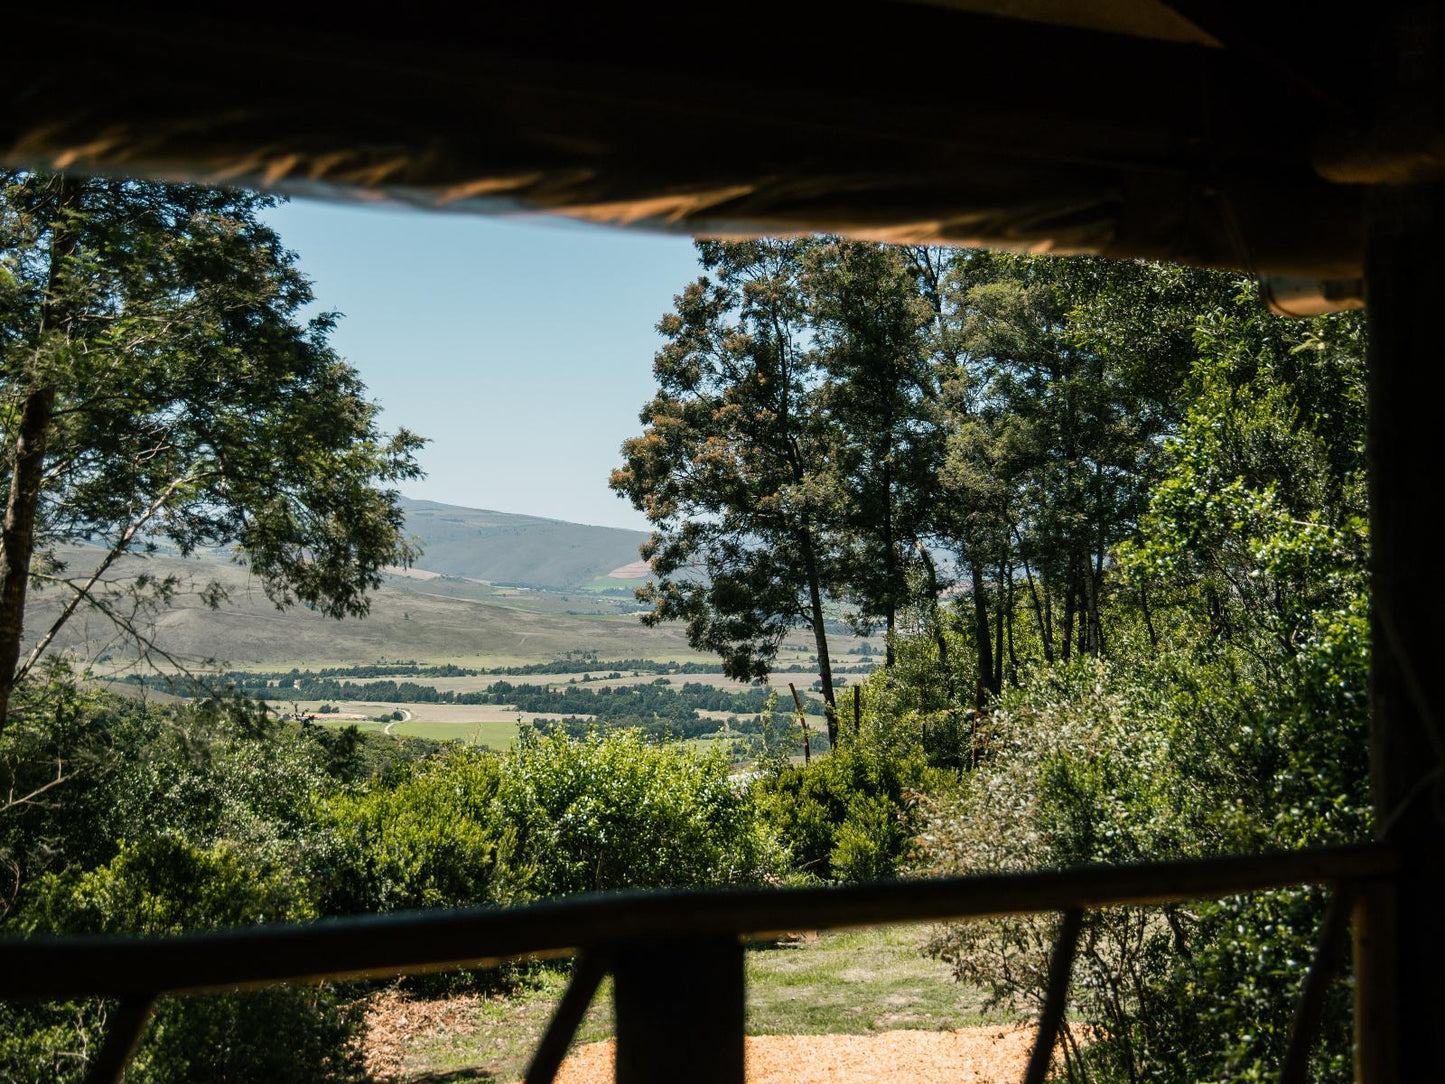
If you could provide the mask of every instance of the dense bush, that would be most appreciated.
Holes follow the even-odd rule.
[[[890,676],[880,671],[867,685],[866,702],[870,705],[857,728],[845,724],[837,749],[805,766],[788,757],[777,743],[761,746],[754,789],[761,819],[775,831],[787,850],[789,871],[802,877],[832,881],[874,880],[894,876],[917,831],[916,800],[922,792],[948,790],[954,775],[930,767],[923,743],[923,717],[916,713],[896,711]]]
[[[779,852],[768,826],[755,816],[749,795],[730,781],[728,763],[720,753],[694,754],[684,747],[648,745],[636,731],[597,733],[582,739],[524,733],[517,747],[507,758],[498,797],[500,818],[517,832],[516,860],[530,894],[542,896],[625,888],[681,887],[755,882],[775,869]]]
[[[519,892],[513,860],[515,832],[503,824],[496,801],[502,773],[500,758],[485,751],[460,747],[396,773],[400,778],[379,776],[357,789],[335,794],[324,803],[322,818],[333,835],[333,872],[323,889],[324,908],[331,913],[367,913],[419,907],[474,905],[509,901]]]
[[[34,888],[19,933],[169,933],[271,921],[303,921],[315,917],[314,903],[292,871],[272,866],[246,850],[223,844],[205,850],[171,836],[156,836],[139,843],[123,843],[111,862],[96,869],[45,874]],[[358,1004],[331,985],[302,988],[280,987],[253,993],[163,999],[127,1079],[139,1081],[345,1081],[365,1079],[354,1044],[361,1024]],[[76,1050],[95,1049],[102,1035],[108,1006],[100,1001],[8,1009],[7,1038],[0,1042],[0,1070],[15,1080],[59,1080],[73,1077],[85,1064]]]
[[[98,694],[58,673],[48,687],[28,689],[0,740],[5,792],[23,795],[53,779],[58,759],[68,776],[47,792],[0,815],[0,854],[9,877],[3,933],[162,933],[418,907],[495,904],[582,891],[745,883],[778,876],[785,855],[748,789],[730,779],[726,758],[650,743],[635,731],[543,736],[527,730],[515,751],[503,755],[460,745],[416,745],[269,719],[240,702],[151,707]],[[348,1080],[359,1074],[354,1048],[360,1025],[355,998],[325,987],[164,1000],[136,1060],[136,1080]],[[0,1077],[19,1080],[74,1080],[99,1041],[108,1005],[95,1001],[33,1007],[0,1006]]]
[[[956,798],[928,802],[921,844],[931,873],[1139,860],[1350,842],[1368,837],[1365,710],[1368,657],[1363,474],[1363,370],[1357,323],[1334,321],[1287,334],[1252,309],[1200,319],[1189,406],[1135,538],[1118,551],[1120,595],[1155,600],[1111,645],[1110,660],[1043,668],[1003,696],[988,732],[981,765]],[[1096,1080],[1265,1080],[1275,1075],[1323,907],[1319,890],[1299,889],[1158,909],[1115,908],[1088,918],[1073,992],[1088,1021],[1104,1025],[1093,1043],[1072,1049],[1070,1067]],[[1038,1000],[1053,923],[1040,918],[945,928],[934,946],[965,977],[988,984],[1001,1000]],[[1350,1066],[1348,995],[1339,984],[1330,992],[1315,1079],[1346,1080]]]

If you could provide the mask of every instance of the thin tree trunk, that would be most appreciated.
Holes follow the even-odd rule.
[[[1075,617],[1075,603],[1077,587],[1071,574],[1065,586],[1065,608],[1062,623],[1062,630],[1061,658],[1064,663],[1069,662],[1071,655],[1073,629]]]
[[[1022,544],[1022,537],[1014,527],[1014,533],[1023,565],[1032,606],[1038,626],[1046,664],[1053,664],[1053,654],[1052,635],[1029,562]]]
[[[1104,549],[1102,545],[1094,557],[1094,634],[1094,655],[1104,655],[1104,610],[1100,603],[1100,595],[1104,595]]]
[[[1044,637],[1046,661],[1051,665],[1054,661],[1055,652],[1053,610],[1053,592],[1052,585],[1049,579],[1045,578],[1043,586],[1043,617]]]
[[[1014,632],[1015,586],[1015,574],[1013,566],[1009,562],[1007,572],[1005,617],[1007,646],[1009,659],[1009,683],[1017,687],[1020,668],[1016,651]]]
[[[985,588],[981,569],[978,562],[970,562],[970,570],[974,609],[974,627],[977,661],[977,708],[982,709],[986,701],[985,694],[990,684],[993,670],[992,648]]]
[[[1151,612],[1148,600],[1148,589],[1140,587],[1140,599],[1142,612],[1150,642],[1151,651],[1158,649],[1159,641],[1152,620]]]
[[[4,725],[16,679],[23,633],[24,612],[35,540],[35,525],[42,492],[46,446],[56,401],[56,389],[44,370],[46,339],[64,333],[69,319],[59,294],[65,263],[75,252],[79,241],[69,216],[79,205],[80,181],[60,177],[55,222],[52,228],[46,289],[41,306],[34,361],[35,370],[20,404],[10,485],[0,532],[0,726]]]
[[[824,624],[824,613],[820,578],[814,545],[811,534],[806,528],[798,532],[808,584],[811,618],[819,664],[819,669],[825,708],[825,716],[830,746],[836,748],[838,736],[837,713],[827,636]]]
[[[928,584],[930,616],[939,662],[944,678],[945,691],[950,708],[957,703],[955,676],[952,668],[948,645],[942,621],[942,612],[938,602],[939,586],[935,564],[923,543],[916,540],[916,546],[923,564]]]
[[[895,642],[898,588],[898,556],[893,531],[893,500],[891,470],[888,465],[888,453],[884,453],[883,481],[885,497],[883,530],[885,559],[885,572],[887,588],[885,616],[886,628],[885,651],[885,668],[891,668],[895,662]]]
[[[1004,636],[1005,585],[1003,580],[1004,566],[1000,559],[996,589],[997,600],[995,608],[995,640],[993,680],[991,690],[996,695],[1002,692],[1005,648]]]

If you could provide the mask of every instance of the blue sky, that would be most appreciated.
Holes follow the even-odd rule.
[[[294,200],[267,216],[313,282],[320,306],[345,314],[332,343],[361,373],[389,428],[404,425],[432,439],[420,457],[429,477],[405,488],[408,497],[613,526],[644,527],[644,518],[605,486],[622,440],[640,431],[637,413],[652,391],[651,360],[660,342],[654,324],[698,269],[690,239],[532,219],[501,219]]]

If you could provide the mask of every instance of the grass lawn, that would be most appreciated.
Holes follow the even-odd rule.
[[[434,740],[461,740],[499,750],[512,748],[517,736],[517,724],[514,720],[484,720],[470,723],[431,721],[419,718],[411,721],[398,723],[390,730],[394,736],[424,738]]]
[[[815,941],[753,947],[747,954],[748,1034],[862,1034],[900,1029],[939,1030],[1003,1022],[1009,1018],[983,1010],[983,992],[953,982],[948,966],[919,953],[927,931],[919,926],[822,932]],[[531,973],[511,996],[474,1001],[465,1010],[460,1023],[415,1035],[401,1061],[399,1079],[407,1081],[519,1081],[567,980],[564,968],[544,968]],[[577,1042],[592,1042],[612,1035],[610,983],[605,983],[579,1031]]]
[[[466,741],[498,750],[511,748],[516,740],[519,714],[530,721],[531,715],[492,705],[411,704],[337,701],[331,702],[341,713],[368,716],[364,719],[334,718],[316,714],[314,721],[322,725],[340,727],[355,725],[367,732],[384,732],[388,726],[390,735],[442,741]],[[389,715],[396,710],[411,717],[400,721],[378,721],[375,717],[382,714]],[[322,702],[306,701],[298,705],[302,711],[317,712]],[[289,710],[292,704],[276,702],[278,710]]]

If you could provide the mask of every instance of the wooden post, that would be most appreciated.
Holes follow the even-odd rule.
[[[745,995],[743,951],[737,937],[712,938],[669,938],[627,943],[618,947],[613,964],[616,1031],[616,1084],[670,1084],[680,1080],[692,1084],[743,1084]]]
[[[805,767],[810,763],[810,753],[809,736],[803,704],[794,684],[789,681],[789,687],[795,706],[802,732],[805,763]]]
[[[1401,1079],[1396,1062],[1398,1005],[1394,1002],[1398,985],[1394,972],[1397,949],[1393,932],[1395,904],[1393,883],[1382,879],[1357,884],[1352,909],[1352,963],[1356,988],[1354,1022],[1354,1077],[1359,1084],[1390,1084]]]
[[[1368,196],[1366,272],[1370,321],[1368,462],[1370,486],[1372,647],[1370,749],[1372,796],[1377,834],[1400,849],[1401,869],[1389,914],[1373,914],[1364,949],[1388,956],[1363,969],[1358,987],[1359,1019],[1369,1030],[1370,1060],[1361,1066],[1364,1084],[1445,1080],[1445,1044],[1439,1039],[1445,1009],[1445,786],[1445,565],[1440,558],[1439,523],[1445,522],[1445,457],[1440,440],[1441,311],[1445,306],[1445,185],[1378,187]],[[1429,34],[1402,42],[1414,62],[1434,68]]]

